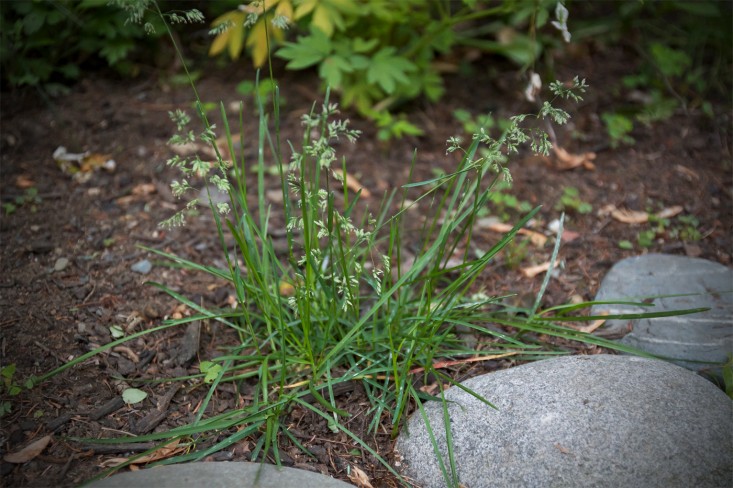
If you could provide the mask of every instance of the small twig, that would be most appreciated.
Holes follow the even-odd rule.
[[[113,348],[112,351],[120,353],[124,353],[133,363],[139,363],[140,359],[138,355],[133,351],[129,347],[120,345]]]
[[[139,422],[134,430],[135,430],[137,434],[144,434],[150,432],[162,422],[166,417],[168,413],[167,409],[174,395],[177,393],[181,386],[180,384],[176,383],[169,390],[158,402],[157,408],[147,415]]]
[[[82,305],[84,304],[89,300],[96,290],[96,284],[93,284],[91,290],[82,301]]]
[[[16,317],[17,318],[12,318],[4,320],[5,321],[0,322],[0,327],[4,327],[4,326],[12,324],[18,321],[20,319]],[[1,285],[0,288],[2,287]]]
[[[126,404],[121,396],[116,396],[94,411],[88,414],[88,417],[92,420],[98,420],[122,408]]]

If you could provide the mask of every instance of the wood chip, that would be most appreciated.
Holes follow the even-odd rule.
[[[361,196],[367,198],[371,196],[370,191],[366,188],[354,177],[348,173],[344,175],[342,170],[338,169],[333,169],[333,173],[339,178],[343,178],[346,187],[354,192],[361,190]]]
[[[550,266],[550,261],[534,266],[523,268],[520,269],[521,273],[528,278],[532,278],[548,270]],[[554,267],[556,267],[560,264],[557,260]]]
[[[187,326],[186,331],[181,341],[177,356],[175,358],[175,362],[178,366],[182,366],[186,367],[192,363],[196,356],[197,356],[200,344],[200,338],[201,322],[197,320],[189,323]]]
[[[147,433],[151,431],[161,423],[168,416],[168,407],[174,395],[177,393],[181,386],[180,384],[176,383],[169,389],[167,393],[160,398],[158,402],[157,408],[153,410],[149,413],[134,426],[133,432],[139,435]]]
[[[89,418],[96,421],[122,408],[126,404],[121,396],[115,396],[110,400],[100,407],[95,410],[89,414]]]

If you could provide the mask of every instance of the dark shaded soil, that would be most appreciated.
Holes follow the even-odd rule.
[[[221,283],[187,272],[155,265],[148,276],[131,271],[136,262],[156,259],[137,244],[169,251],[204,264],[222,263],[212,220],[206,212],[183,230],[162,231],[157,224],[179,207],[167,187],[176,174],[163,164],[173,153],[165,143],[175,130],[166,112],[191,106],[191,90],[154,79],[126,81],[90,76],[65,96],[46,105],[29,94],[2,94],[1,189],[3,203],[11,202],[30,186],[38,189],[38,199],[0,217],[0,344],[4,365],[17,365],[16,381],[47,372],[111,340],[109,327],[117,325],[130,333],[160,325],[164,319],[191,312],[143,281],[162,282],[200,303],[216,306],[226,303],[230,293]],[[621,95],[612,95],[621,78],[638,68],[621,49],[607,48],[556,59],[557,78],[568,80],[577,74],[587,79],[591,89],[571,120],[557,135],[559,144],[572,153],[596,151],[595,169],[558,170],[556,161],[521,153],[510,165],[515,181],[511,195],[543,208],[532,229],[549,234],[547,224],[561,215],[557,204],[565,188],[572,186],[593,210],[585,215],[568,208],[568,238],[560,253],[563,267],[545,295],[543,306],[593,298],[607,269],[620,259],[649,251],[696,256],[730,265],[732,247],[730,106],[717,105],[712,119],[694,110],[634,131],[635,145],[612,149],[599,115],[627,102]],[[10,402],[13,410],[1,418],[0,455],[12,452],[51,432],[55,437],[41,455],[26,464],[2,463],[3,486],[74,486],[98,474],[109,458],[129,455],[129,451],[106,454],[69,437],[106,437],[171,428],[189,422],[206,389],[186,386],[172,392],[166,384],[144,386],[151,395],[139,409],[114,403],[126,378],[166,377],[198,372],[195,362],[180,360],[185,329],[172,328],[131,341],[126,347],[100,354],[21,395],[1,399]],[[410,119],[425,128],[425,136],[380,144],[368,122],[353,120],[365,134],[356,146],[341,146],[351,173],[376,195],[406,181],[413,149],[418,147],[416,179],[431,178],[436,167],[448,171],[456,160],[446,155],[445,139],[463,131],[451,113],[458,107],[502,117],[536,110],[521,97],[525,82],[510,67],[498,68],[494,60],[482,60],[468,77],[449,76],[447,96],[436,105],[417,103],[407,107]],[[311,415],[297,408],[291,415],[292,432],[316,457],[308,458],[285,442],[281,455],[284,464],[326,473],[347,481],[346,464],[357,465],[366,472],[374,486],[394,486],[396,481],[368,455],[354,456],[352,442],[342,434],[334,435]],[[548,261],[552,247],[528,244],[492,263],[477,283],[491,294],[517,293],[516,301],[528,301],[538,292],[543,275],[528,279],[520,269]],[[638,233],[653,226],[622,223],[602,211],[609,205],[635,211],[656,211],[680,205],[684,216],[695,216],[700,239],[691,240],[676,218],[644,249],[637,242]],[[283,139],[300,140],[299,118],[319,96],[315,75],[280,71],[281,90],[287,103],[283,111]],[[96,171],[86,183],[77,183],[58,168],[51,156],[57,147],[108,154],[118,163],[115,172]],[[236,102],[235,84],[255,77],[250,70],[228,70],[206,73],[198,87],[205,101]],[[196,357],[204,360],[233,339],[225,331],[204,325]],[[340,406],[354,413],[349,427],[359,432],[366,428],[364,393],[357,389],[339,397]],[[255,446],[249,438],[213,456],[209,460],[247,460]],[[242,396],[224,389],[211,405],[212,413],[236,407]],[[170,406],[158,425],[146,423],[165,393],[171,393]],[[453,372],[460,378],[514,364],[507,360]],[[392,442],[387,435],[366,436],[377,450],[389,459]],[[475,245],[489,247],[502,235],[480,228]],[[499,206],[492,211],[514,221],[520,213]],[[69,259],[65,268],[53,271],[61,258]],[[623,239],[632,242],[633,250],[618,247]],[[597,352],[586,347],[572,346],[580,353]],[[256,134],[254,118],[247,128]],[[249,99],[245,111],[253,113]]]

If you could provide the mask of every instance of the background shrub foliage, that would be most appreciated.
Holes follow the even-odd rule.
[[[360,113],[374,120],[384,138],[421,133],[403,117],[394,115],[405,102],[420,97],[436,102],[444,93],[442,75],[449,71],[466,70],[471,57],[484,52],[504,56],[526,70],[549,48],[561,47],[567,31],[557,33],[569,21],[575,40],[591,38],[600,42],[630,44],[650,61],[646,69],[624,81],[630,86],[646,85],[658,89],[657,103],[646,111],[645,120],[660,117],[660,113],[689,103],[700,104],[711,90],[730,98],[731,32],[729,3],[713,1],[603,2],[566,2],[572,18],[557,18],[557,0],[275,0],[233,1],[211,2],[160,2],[163,12],[185,12],[196,6],[211,23],[208,54],[238,61],[245,55],[257,68],[265,64],[271,54],[285,60],[288,70],[316,69],[324,85],[339,93],[342,106],[354,106]],[[146,20],[153,28],[146,33],[131,23],[120,8],[138,3],[127,0],[32,0],[0,2],[0,55],[2,87],[33,86],[53,95],[78,78],[84,70],[107,65],[124,75],[136,75],[141,57],[147,61],[165,40],[163,24],[152,11]],[[195,27],[197,35],[181,38],[194,53],[207,30],[203,24]],[[172,15],[170,24],[192,21]]]
[[[145,46],[151,46],[156,38],[150,38],[137,26],[126,22],[126,17],[120,9],[108,4],[108,0],[55,0],[51,1],[12,1],[0,2],[0,59],[3,85],[37,87],[52,95],[65,91],[66,85],[79,78],[85,68],[101,62],[113,67],[122,74],[133,74],[134,66],[130,59],[135,52],[140,52]]]

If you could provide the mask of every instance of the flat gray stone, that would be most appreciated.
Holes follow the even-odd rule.
[[[145,488],[234,488],[348,488],[352,486],[339,480],[313,472],[285,467],[280,468],[272,465],[246,462],[197,462],[197,463],[163,466],[132,472],[123,473],[92,483],[88,488],[128,488],[132,487]]]
[[[712,368],[710,364],[695,362],[700,361],[724,363],[733,352],[733,269],[704,259],[658,254],[650,254],[624,259],[613,266],[604,279],[595,300],[609,300],[616,299],[638,301],[648,296],[683,294],[700,294],[689,296],[682,296],[654,299],[654,307],[639,307],[623,305],[595,305],[590,312],[594,315],[605,313],[609,314],[663,311],[704,307],[711,308],[707,312],[680,316],[633,320],[609,320],[600,330],[617,337],[622,336],[619,342],[665,358],[675,358],[677,364],[696,371]]]
[[[720,390],[699,375],[667,362],[630,356],[595,355],[591,356],[568,356],[539,361],[473,378],[462,384],[493,403],[498,409],[493,409],[455,386],[446,392],[457,472],[463,487],[596,487],[675,488],[731,486],[733,478],[733,402]],[[404,473],[424,488],[446,487],[421,413],[416,412],[409,420],[396,444]],[[442,406],[440,402],[426,402],[425,409],[446,465],[448,461]]]

